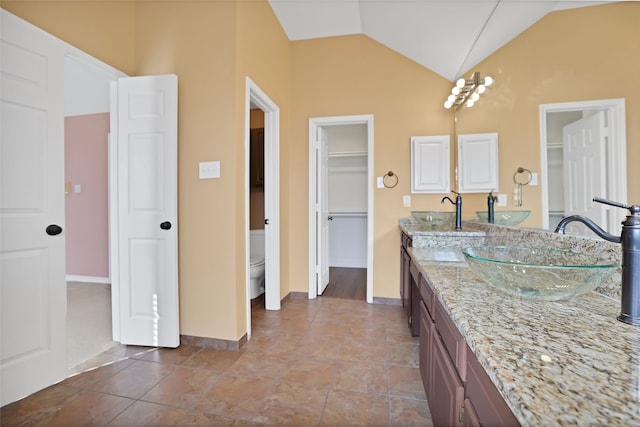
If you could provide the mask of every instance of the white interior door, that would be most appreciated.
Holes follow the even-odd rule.
[[[1,20],[1,86],[0,90],[1,144],[0,156],[1,172],[0,217],[1,235],[0,266],[1,344],[0,379],[1,386],[0,405],[10,403],[63,379],[67,372],[65,252],[64,227],[64,163],[63,92],[64,52],[53,37],[12,15],[2,11]],[[49,229],[50,236],[45,230],[51,225],[58,225],[60,230]]]
[[[328,144],[326,140],[326,132],[324,132],[322,127],[318,127],[318,140],[319,176],[318,187],[319,216],[318,221],[320,230],[318,240],[319,252],[318,268],[320,273],[318,279],[318,288],[317,292],[320,296],[329,284],[329,167]]]
[[[117,245],[119,252],[116,264],[118,270],[112,272],[112,278],[118,281],[119,299],[113,303],[119,306],[120,341],[125,344],[170,347],[178,347],[179,341],[178,285],[177,239],[178,234],[177,211],[177,76],[173,75],[136,77],[119,79],[117,94],[117,130],[112,129],[112,135],[117,135],[115,143],[117,154]]]
[[[606,148],[604,139],[606,135],[605,120],[605,113],[602,111],[572,123],[563,128],[563,164],[564,186],[569,191],[564,191],[564,199],[565,215],[582,215],[588,217],[606,229],[606,206],[592,201],[593,197],[607,197],[606,172]],[[575,222],[567,226],[567,232],[585,234],[591,233],[583,224]]]

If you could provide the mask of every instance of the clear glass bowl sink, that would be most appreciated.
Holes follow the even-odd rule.
[[[455,220],[455,212],[431,211],[411,211],[413,218],[417,220],[421,224],[431,228],[432,229],[440,228],[444,228],[452,224]]]
[[[552,301],[570,298],[595,289],[607,279],[618,267],[618,262],[608,256],[540,248],[505,246],[477,246],[463,248],[462,251],[469,266],[492,286],[506,292],[520,296]]]
[[[513,226],[520,224],[523,221],[528,218],[531,212],[530,210],[520,210],[516,211],[494,211],[494,224],[500,225]],[[481,221],[482,222],[488,222],[488,211],[477,211],[476,214]]]

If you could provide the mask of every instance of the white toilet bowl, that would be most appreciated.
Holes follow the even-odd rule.
[[[264,230],[258,230],[250,230],[250,298],[253,299],[263,294],[265,290],[264,284],[265,268],[265,260],[264,255],[265,249]]]

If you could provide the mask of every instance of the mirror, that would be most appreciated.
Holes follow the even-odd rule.
[[[640,39],[640,28],[636,24],[640,16],[640,2],[623,2],[552,12],[464,75],[469,76],[475,71],[492,76],[495,82],[472,108],[463,107],[454,112],[454,142],[459,134],[497,132],[499,136],[499,193],[508,195],[507,206],[495,209],[513,209],[513,174],[520,166],[538,174],[538,185],[528,185],[523,190],[523,205],[517,209],[531,210],[531,215],[520,226],[538,228],[552,228],[554,217],[574,210],[565,208],[565,195],[560,196],[556,189],[564,185],[564,174],[557,168],[558,150],[547,148],[547,117],[563,111],[608,111],[604,118],[607,144],[615,144],[615,149],[608,148],[595,157],[603,166],[602,185],[587,187],[586,192],[605,191],[603,197],[631,204],[640,204],[640,186],[627,184],[640,182],[640,172],[637,168],[626,170],[626,159],[640,158],[640,129],[624,126],[625,106],[640,105],[640,91],[626,91],[619,82],[635,80],[640,70],[640,59],[627,54],[634,49],[634,40]],[[622,209],[594,206],[588,201],[584,203],[588,217],[597,211],[604,225],[615,234],[620,215],[626,214]],[[465,218],[477,207],[486,207],[486,194],[466,198]],[[605,105],[588,105],[594,100],[604,100]],[[556,209],[558,198],[563,200],[562,209]],[[567,22],[571,23],[571,34],[567,35]],[[621,105],[613,106],[620,98],[624,98]],[[567,196],[576,198],[577,189]],[[550,106],[543,114],[543,106]]]

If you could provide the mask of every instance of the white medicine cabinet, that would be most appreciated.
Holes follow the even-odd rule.
[[[483,133],[479,134],[462,134],[458,136],[458,163],[457,167],[458,181],[458,193],[480,193],[494,191],[498,191],[498,180],[499,174],[498,167],[499,163],[498,152],[498,133]]]
[[[441,135],[439,136],[415,136],[411,137],[411,192],[419,194],[450,193],[450,139],[449,135]]]

